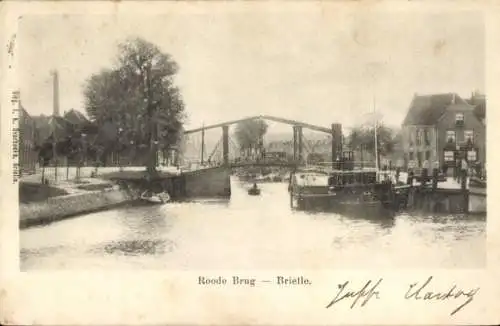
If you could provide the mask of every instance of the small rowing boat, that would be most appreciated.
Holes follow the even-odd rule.
[[[166,192],[154,193],[148,190],[146,190],[141,194],[140,198],[142,201],[154,204],[162,204],[166,203],[171,200],[170,199],[170,195]]]

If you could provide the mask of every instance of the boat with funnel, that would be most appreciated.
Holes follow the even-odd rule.
[[[389,177],[374,169],[354,169],[354,164],[344,156],[333,169],[317,169],[313,168],[297,170],[291,173],[289,185],[290,205],[292,209],[314,211],[328,211],[343,214],[387,214],[394,211],[394,202],[393,184]]]

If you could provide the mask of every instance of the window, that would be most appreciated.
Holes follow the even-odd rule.
[[[409,155],[409,160],[413,161],[414,159],[414,152],[410,152]]]
[[[474,142],[474,135],[473,130],[467,130],[465,131],[464,132],[464,139],[466,143],[470,143],[473,144]]]
[[[467,160],[470,162],[476,161],[477,157],[477,154],[475,150],[471,150],[467,152]]]
[[[457,113],[455,117],[455,121],[456,125],[458,125],[463,126],[464,124],[464,114],[462,113]]]
[[[430,160],[431,156],[431,152],[430,151],[426,151],[425,154],[425,160]]]
[[[450,130],[448,131],[447,131],[446,135],[447,143],[454,144],[456,143],[456,135],[455,131],[451,130]]]
[[[445,151],[444,154],[444,160],[445,162],[449,162],[454,161],[454,152],[452,151]]]
[[[416,134],[416,145],[419,146],[421,145],[421,130],[419,129],[417,129]]]
[[[430,141],[429,132],[428,130],[424,130],[424,142],[426,146],[429,146],[430,145]]]
[[[410,132],[408,135],[409,141],[409,145],[411,148],[414,144],[413,137],[413,133]]]

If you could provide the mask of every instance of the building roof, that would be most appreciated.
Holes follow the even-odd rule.
[[[19,103],[19,110],[20,112],[19,117],[22,118],[22,122],[25,122],[34,123],[34,119],[31,116],[26,110],[21,103],[20,105]]]
[[[474,107],[474,113],[478,118],[479,120],[483,121],[486,117],[486,99],[485,95],[477,94],[473,94],[470,99],[467,100],[468,103]]]
[[[64,114],[64,118],[70,122],[71,124],[76,125],[82,126],[90,122],[89,121],[81,112],[71,109],[71,110],[67,112]]]
[[[53,130],[55,130],[57,138],[61,138],[65,137],[69,134],[71,130],[71,126],[69,122],[65,118],[58,116],[46,116],[42,115],[33,117],[34,118],[36,127],[38,132],[38,136],[40,141],[44,141],[52,137]]]
[[[455,93],[446,93],[444,94],[420,95],[415,95],[412,101],[406,117],[403,122],[403,125],[434,125],[445,112],[450,105],[464,104],[468,106],[470,105]]]

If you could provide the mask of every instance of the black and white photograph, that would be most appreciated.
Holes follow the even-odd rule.
[[[273,269],[418,268],[473,269],[486,267],[486,213],[487,183],[485,30],[483,14],[473,11],[439,12],[354,12],[348,15],[280,10],[271,12],[237,10],[196,13],[177,12],[145,15],[118,14],[108,15],[78,14],[22,15],[16,36],[18,89],[15,94],[18,126],[19,249],[21,271],[48,270],[132,270]]]

